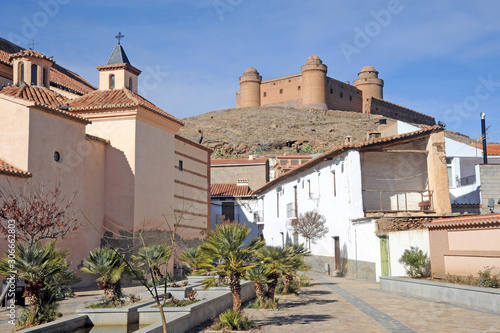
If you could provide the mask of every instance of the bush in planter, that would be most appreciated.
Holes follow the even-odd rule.
[[[430,260],[427,254],[417,247],[410,246],[410,249],[406,249],[401,257],[398,262],[405,266],[404,267],[406,271],[407,275],[413,278],[421,278],[430,276]]]
[[[219,315],[219,323],[216,324],[214,328],[219,330],[221,329],[240,330],[244,331],[245,330],[249,330],[256,327],[255,321],[249,319],[248,317],[243,315],[240,311],[236,311],[229,309]]]
[[[494,273],[494,269],[495,268],[486,266],[483,271],[479,271],[478,285],[482,287],[499,288],[500,286],[500,272],[496,273]]]

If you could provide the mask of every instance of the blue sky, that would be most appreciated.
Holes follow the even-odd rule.
[[[480,137],[480,112],[486,112],[489,142],[500,142],[500,19],[500,1],[490,0],[475,1],[451,0],[430,1],[392,0],[383,1],[285,0],[154,0],[148,1],[104,0],[19,0],[2,3],[0,36],[26,47],[28,42],[35,38],[35,49],[54,58],[57,63],[81,75],[94,85],[98,85],[98,72],[94,67],[105,64],[116,42],[115,35],[120,31],[125,35],[122,44],[132,64],[143,71],[140,77],[140,93],[166,111],[180,118],[235,106],[235,92],[239,90],[238,77],[249,67],[255,67],[265,79],[296,73],[310,55],[317,54],[328,67],[328,75],[339,80],[352,82],[365,64],[374,66],[385,83],[384,99],[430,115],[447,124],[447,129],[461,132],[475,139]]]

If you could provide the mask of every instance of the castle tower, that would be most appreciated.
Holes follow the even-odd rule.
[[[53,59],[33,50],[29,49],[10,55],[9,59],[13,66],[13,84],[28,84],[34,86],[40,86],[49,87],[50,83],[50,69],[55,62]]]
[[[262,79],[258,72],[255,68],[249,67],[239,79],[240,87],[240,91],[237,99],[236,108],[242,107],[261,106],[260,92],[260,88]]]
[[[320,109],[327,109],[326,100],[326,78],[327,66],[323,64],[320,58],[316,55],[312,55],[307,60],[305,64],[301,67],[303,92],[302,95],[302,105],[308,107]]]
[[[99,90],[117,89],[121,89],[125,87],[135,93],[138,93],[138,76],[140,75],[141,71],[131,65],[127,57],[123,48],[120,44],[120,38],[124,37],[119,32],[118,39],[118,43],[114,48],[110,56],[106,65],[99,66],[96,68],[100,71],[99,80]]]
[[[371,66],[364,66],[358,74],[358,79],[353,81],[353,85],[357,88],[362,91],[363,105],[363,113],[369,113],[370,103],[371,96],[379,99],[383,99],[383,89],[384,81],[378,78],[379,72],[375,70],[375,68]]]

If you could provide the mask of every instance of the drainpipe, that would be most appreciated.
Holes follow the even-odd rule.
[[[280,232],[282,239],[282,247],[284,247],[284,232]]]
[[[355,277],[357,280],[358,276],[358,267],[357,250],[357,230],[355,227]]]
[[[483,112],[479,115],[481,115],[481,123],[482,137],[483,155],[483,164],[487,164],[487,155],[486,136],[485,115],[485,113]]]

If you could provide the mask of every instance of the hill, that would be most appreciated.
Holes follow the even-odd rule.
[[[185,123],[179,134],[198,143],[202,135],[203,137],[202,144],[214,150],[215,157],[246,156],[253,153],[263,156],[288,152],[295,152],[312,153],[321,152],[344,143],[344,138],[352,135],[354,143],[366,140],[368,131],[375,131],[380,125],[379,120],[384,117],[377,115],[368,115],[355,112],[329,110],[325,111],[281,106],[266,106],[264,107],[255,107],[219,110],[183,119]],[[388,124],[396,121],[386,117]]]

